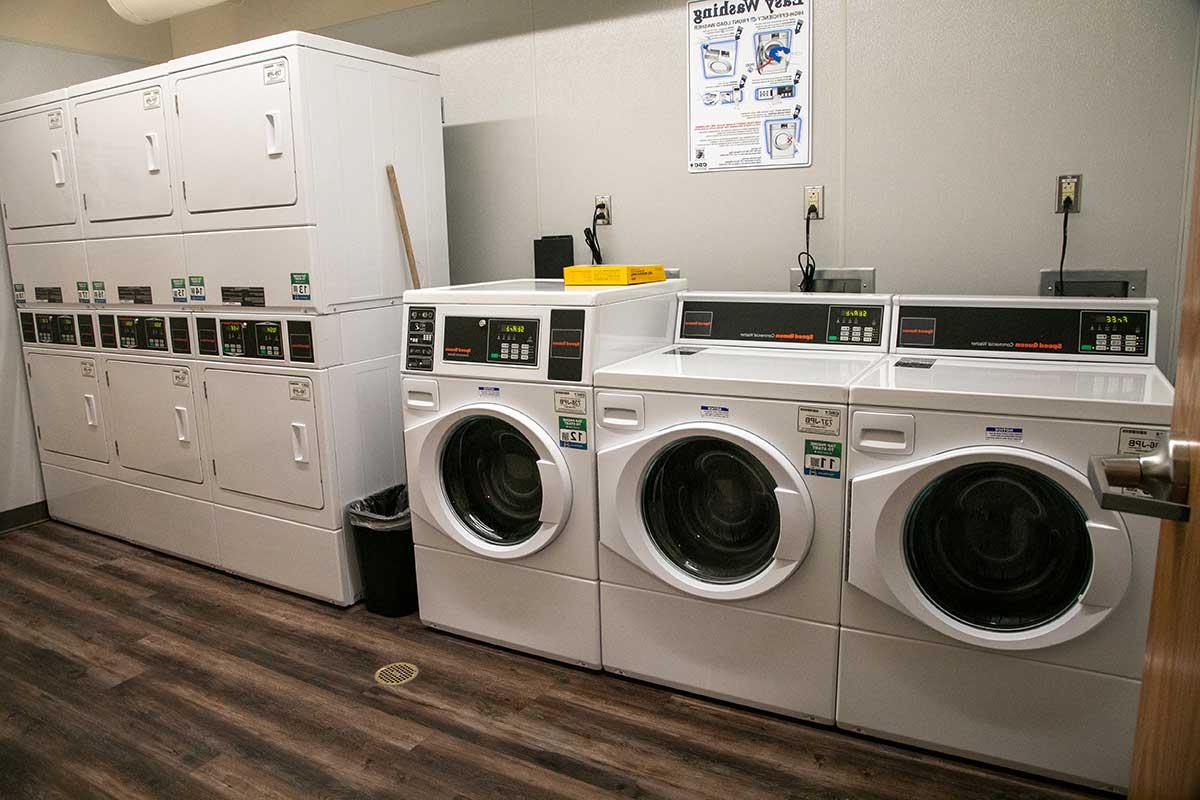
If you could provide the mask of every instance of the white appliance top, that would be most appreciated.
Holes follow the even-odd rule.
[[[593,384],[598,387],[814,402],[847,403],[850,383],[879,361],[879,356],[872,354],[793,349],[777,349],[675,344],[595,371]]]
[[[66,89],[68,96],[73,98],[92,93],[152,80],[164,78],[169,73],[168,62],[100,78],[70,86]]]
[[[1098,363],[1070,363],[1014,359],[994,359],[892,355],[870,368],[850,385],[850,402],[856,405],[1008,415],[1165,425],[1171,422],[1174,394],[1173,387],[1154,365]]]
[[[170,72],[174,73],[223,61],[278,49],[292,45],[325,51],[435,75],[441,74],[439,68],[432,63],[377,49],[300,31],[290,31],[175,59],[168,62]]]
[[[40,94],[6,102],[0,104],[0,115],[29,109],[41,105],[65,101],[67,97],[67,89],[59,89]]]
[[[670,279],[660,282],[623,286],[566,286],[561,279],[513,279],[453,286],[406,290],[403,299],[404,304],[474,304],[542,306],[598,306],[656,295],[680,292],[687,288],[687,279]]]

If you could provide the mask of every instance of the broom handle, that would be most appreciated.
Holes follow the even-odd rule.
[[[412,282],[412,288],[417,289],[421,288],[421,283],[417,268],[410,232],[394,168],[392,164],[387,164],[386,172],[390,188],[395,215],[399,223],[408,264]]]

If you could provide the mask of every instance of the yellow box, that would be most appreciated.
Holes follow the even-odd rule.
[[[666,277],[664,265],[606,265],[565,267],[563,271],[565,285],[630,285],[664,281]]]

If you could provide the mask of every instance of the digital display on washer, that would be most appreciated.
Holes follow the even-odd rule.
[[[477,363],[504,366],[532,367],[538,365],[538,339],[540,320],[535,319],[462,317],[449,316],[444,320],[443,361],[450,363]]]
[[[977,306],[926,306],[904,305],[898,309],[897,347],[969,351],[1008,352],[1023,354],[1056,353],[1132,357],[1148,355],[1150,311],[1139,310],[999,307]]]
[[[764,342],[778,345],[811,344],[846,346],[880,346],[883,335],[884,306],[793,302],[715,301],[684,300],[679,333],[681,338],[708,341]]]

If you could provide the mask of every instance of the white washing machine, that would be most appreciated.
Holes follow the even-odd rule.
[[[421,618],[429,626],[592,668],[601,667],[597,555],[592,374],[599,367],[670,341],[678,293],[687,283],[677,279],[659,283],[616,287],[566,287],[556,280],[515,280],[406,292],[408,328],[404,383],[405,433]]]
[[[1158,535],[1158,520],[1101,509],[1089,485],[1087,470],[1090,455],[1151,452],[1167,435],[1174,390],[1154,364],[1157,301],[1121,299],[897,297],[892,339],[895,353],[851,385],[848,583],[843,594],[837,725],[1112,790],[1127,786]]]
[[[824,722],[833,721],[843,549],[844,476],[848,384],[884,356],[891,301],[886,295],[686,293],[681,296],[674,344],[596,372],[601,611],[604,669],[772,711]]]

